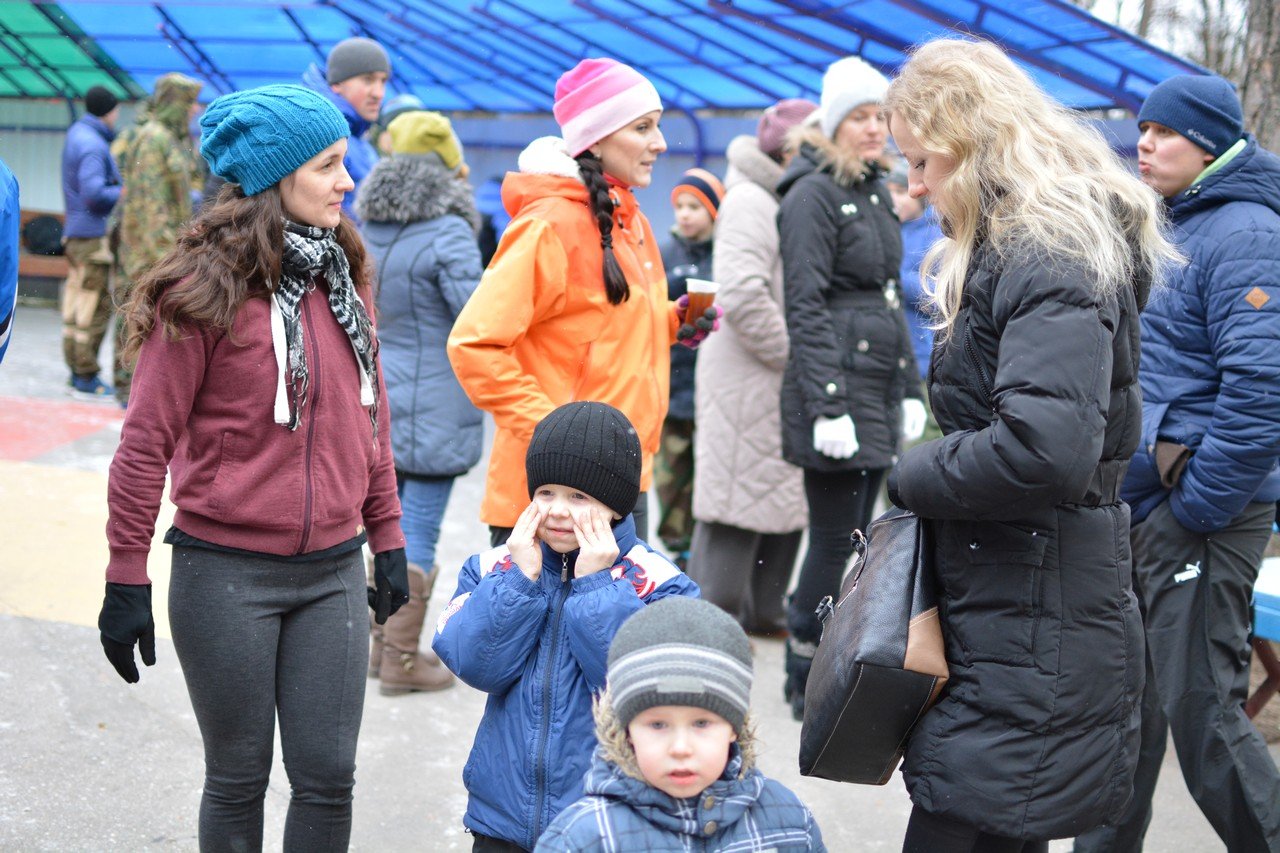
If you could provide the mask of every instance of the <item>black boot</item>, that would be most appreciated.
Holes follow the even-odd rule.
[[[791,707],[793,719],[803,722],[805,693],[814,655],[817,647],[816,643],[808,643],[798,640],[793,636],[787,639],[785,654],[785,665],[786,679],[784,683],[784,697]]]

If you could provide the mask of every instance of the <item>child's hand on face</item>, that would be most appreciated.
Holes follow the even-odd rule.
[[[619,547],[609,522],[608,511],[597,507],[587,507],[573,513],[574,530],[580,549],[575,568],[575,577],[584,577],[612,567],[619,557]]]
[[[538,581],[542,568],[542,554],[538,531],[545,513],[542,507],[536,502],[530,502],[517,521],[507,542],[512,558],[523,574],[534,582]]]

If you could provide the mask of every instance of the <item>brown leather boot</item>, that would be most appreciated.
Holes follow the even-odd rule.
[[[408,568],[410,600],[388,619],[382,628],[383,644],[379,674],[381,695],[390,696],[419,691],[432,691],[444,689],[454,685],[454,676],[431,650],[419,651],[419,641],[426,615],[428,602],[438,571],[438,566],[433,566],[430,573],[425,573],[417,564],[409,563]]]

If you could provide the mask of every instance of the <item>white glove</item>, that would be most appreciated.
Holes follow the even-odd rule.
[[[837,459],[848,459],[858,451],[859,447],[854,424],[852,418],[848,414],[835,418],[817,417],[813,425],[814,446],[817,451],[827,456]]]
[[[909,442],[917,440],[922,436],[926,425],[926,411],[922,401],[914,398],[904,398],[901,405],[902,419],[901,434],[903,439]]]

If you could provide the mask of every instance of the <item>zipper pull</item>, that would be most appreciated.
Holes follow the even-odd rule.
[[[567,582],[568,578],[568,565],[567,554],[562,554],[562,563],[561,584]]]

